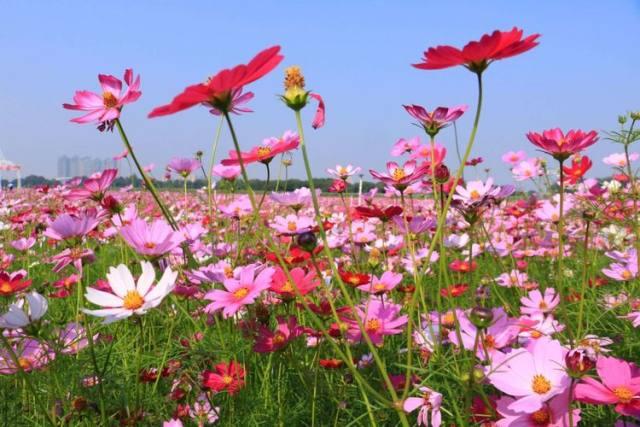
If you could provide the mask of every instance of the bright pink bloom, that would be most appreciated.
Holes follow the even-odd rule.
[[[569,395],[568,390],[563,393],[551,399],[544,404],[542,408],[532,413],[518,412],[508,409],[515,399],[505,396],[500,398],[497,402],[497,412],[504,417],[496,422],[495,427],[569,427],[569,415],[568,411]],[[573,409],[573,425],[577,426],[581,418],[579,409]]]
[[[544,293],[544,297],[538,289],[530,291],[526,297],[522,297],[521,300],[522,305],[521,309],[521,313],[530,315],[538,313],[542,313],[546,314],[552,312],[556,306],[560,303],[560,297],[554,288],[547,288]]]
[[[208,312],[222,311],[225,318],[232,316],[238,312],[241,308],[254,302],[262,292],[270,287],[273,275],[275,271],[273,268],[265,268],[256,275],[259,269],[258,265],[249,265],[242,268],[238,279],[234,278],[228,278],[223,281],[224,290],[215,289],[207,293],[204,298],[213,302],[204,309]]]
[[[149,118],[172,114],[192,107],[199,104],[222,111],[230,112],[233,107],[233,91],[259,79],[275,68],[282,61],[283,56],[279,54],[280,46],[273,46],[260,52],[247,64],[238,65],[230,69],[225,69],[219,72],[205,83],[200,83],[189,86],[172,100],[169,104],[155,108],[149,115]]]
[[[47,228],[43,234],[48,237],[55,240],[64,240],[83,237],[95,228],[100,222],[97,216],[97,212],[94,210],[90,210],[78,215],[62,214],[49,224]]]
[[[441,424],[441,414],[440,410],[442,401],[442,394],[438,393],[431,389],[423,386],[418,389],[423,395],[419,397],[408,397],[403,403],[403,407],[404,411],[409,413],[414,411],[415,409],[420,408],[418,415],[417,422],[417,426],[428,426],[439,427]],[[429,413],[431,416],[431,424],[429,421]]]
[[[509,411],[532,413],[541,409],[548,400],[564,392],[570,384],[570,379],[566,372],[565,361],[565,355],[566,351],[559,342],[546,337],[534,341],[529,349],[521,349],[515,350],[505,355],[502,360],[494,360],[494,370],[489,373],[488,377],[491,384],[501,391],[516,398],[516,399],[506,407]]]
[[[358,285],[358,289],[362,291],[374,294],[379,295],[383,294],[392,290],[402,281],[403,277],[401,273],[395,273],[391,271],[385,271],[379,278],[372,275],[370,283],[359,286]]]
[[[441,69],[461,65],[474,72],[480,73],[486,69],[490,63],[523,53],[538,45],[537,41],[539,34],[530,35],[523,39],[523,31],[515,27],[509,31],[495,31],[490,35],[484,34],[479,41],[472,41],[465,45],[462,50],[451,46],[442,46],[432,47],[425,51],[423,61],[412,66],[420,69],[429,70]]]
[[[391,152],[391,156],[400,156],[405,153],[410,153],[417,149],[420,144],[420,138],[418,137],[408,139],[400,138],[393,146]]]
[[[326,120],[326,116],[325,105],[323,99],[320,95],[316,93],[310,92],[309,96],[318,101],[318,107],[314,116],[312,123],[312,128],[317,129],[324,126]]]
[[[119,118],[122,109],[125,104],[134,102],[141,96],[140,85],[140,76],[137,76],[134,81],[133,73],[132,69],[126,69],[124,75],[124,81],[127,86],[123,93],[122,88],[122,81],[111,75],[98,74],[98,78],[102,89],[102,96],[89,91],[76,91],[74,98],[75,104],[63,104],[64,109],[87,111],[90,112],[85,115],[71,120],[72,122],[84,124],[85,123],[97,122],[102,124]]]
[[[425,166],[417,167],[416,161],[410,160],[405,163],[402,167],[395,162],[387,162],[386,166],[388,173],[386,174],[378,172],[374,170],[370,170],[371,175],[385,184],[392,186],[402,192],[411,184],[421,179],[426,174],[428,169]]]
[[[192,158],[174,158],[168,163],[167,169],[173,171],[178,174],[184,178],[186,178],[190,175],[202,165],[199,160]]]
[[[524,160],[526,157],[526,153],[521,150],[516,152],[510,151],[506,153],[502,156],[502,160],[507,163],[511,164],[513,166]]]
[[[137,252],[142,255],[155,257],[164,255],[178,247],[185,239],[182,233],[173,230],[164,219],[157,219],[150,224],[143,220],[138,218],[121,228],[120,232],[125,241]]]
[[[408,315],[400,315],[401,306],[390,301],[381,301],[377,299],[370,299],[364,303],[354,308],[354,313],[342,317],[341,320],[348,324],[347,337],[354,342],[360,342],[363,338],[362,333],[354,316],[358,316],[363,324],[365,332],[376,346],[382,346],[384,335],[394,335],[402,333],[403,327],[408,321]]]
[[[282,316],[278,316],[277,320],[278,324],[274,332],[263,325],[259,326],[258,334],[253,350],[259,353],[265,353],[274,352],[282,349],[292,340],[303,334],[303,328],[297,324],[297,320],[295,316],[290,316],[286,318]]]
[[[542,133],[530,132],[526,134],[529,141],[538,147],[543,151],[560,161],[564,161],[570,156],[583,150],[594,144],[598,139],[598,135],[596,131],[585,132],[581,130],[570,130],[565,134],[558,128],[543,131]]]
[[[33,247],[37,240],[33,237],[27,237],[29,238],[22,237],[11,242],[11,246],[15,249],[19,251],[25,251]]]
[[[241,167],[236,165],[226,166],[222,164],[218,164],[213,167],[213,174],[226,180],[230,181],[234,181],[241,173]]]
[[[289,274],[293,280],[293,284],[289,279],[284,271],[281,267],[275,267],[275,271],[272,278],[272,283],[270,286],[270,290],[282,296],[290,299],[294,298],[299,294],[304,296],[320,285],[320,281],[317,275],[314,271],[305,272],[305,270],[299,267],[290,269]]]
[[[435,142],[433,149],[430,144],[424,144],[419,146],[413,151],[411,155],[411,159],[424,159],[423,166],[427,168],[428,172],[431,173],[432,165],[434,168],[443,163],[446,156],[447,151],[445,147]]]
[[[256,162],[267,164],[277,155],[294,149],[299,147],[300,139],[296,132],[286,131],[281,138],[275,137],[264,139],[261,145],[254,147],[248,152],[241,152],[241,156],[242,160],[245,165]],[[228,159],[224,159],[221,163],[226,166],[240,164],[236,150],[230,150]]]
[[[231,395],[235,394],[238,391],[244,386],[245,370],[243,365],[233,360],[229,362],[218,363],[215,367],[215,372],[207,370],[203,372],[203,379],[202,383],[203,387],[210,389],[216,392],[226,391]]]
[[[451,124],[464,114],[468,107],[466,105],[462,105],[453,107],[438,107],[432,112],[427,111],[424,107],[417,105],[404,105],[405,110],[414,118],[415,118],[424,129],[427,134],[433,137],[443,128]]]
[[[86,200],[90,199],[96,201],[102,200],[105,195],[106,191],[116,178],[118,171],[117,169],[107,169],[95,177],[89,178],[84,180],[81,187],[72,189],[69,193],[65,195],[65,199],[73,201]]]
[[[623,415],[640,417],[640,369],[634,364],[612,357],[600,356],[596,363],[597,372],[602,382],[598,382],[594,378],[586,377],[575,387],[575,396],[577,400],[592,404],[615,404],[615,411]]]

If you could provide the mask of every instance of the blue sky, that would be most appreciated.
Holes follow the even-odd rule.
[[[509,177],[500,155],[510,149],[521,149],[536,154],[524,136],[527,131],[554,127],[604,130],[616,128],[618,113],[639,108],[638,93],[640,10],[639,1],[460,1],[456,2],[333,0],[319,2],[285,0],[219,1],[13,1],[3,1],[3,24],[0,29],[0,146],[6,157],[22,164],[26,174],[56,175],[56,159],[61,154],[111,157],[123,149],[117,134],[101,134],[92,126],[69,123],[74,114],[61,108],[77,89],[97,90],[97,73],[120,75],[127,66],[142,75],[142,99],[124,110],[122,121],[144,164],[156,163],[156,177],[172,156],[189,156],[199,149],[209,152],[217,120],[200,107],[173,116],[148,120],[145,115],[154,107],[167,102],[182,89],[224,68],[246,61],[264,47],[280,43],[286,59],[279,68],[249,88],[257,95],[250,105],[256,112],[236,119],[241,144],[246,148],[295,126],[292,113],[278,101],[284,65],[301,65],[309,88],[324,95],[327,105],[327,127],[306,132],[315,175],[338,163],[351,163],[368,168],[382,168],[396,139],[421,134],[401,105],[415,102],[431,109],[439,105],[469,104],[472,108],[460,121],[461,141],[466,142],[476,100],[475,76],[462,68],[426,72],[410,67],[428,46],[442,44],[461,45],[490,31],[520,26],[526,33],[542,33],[539,47],[518,57],[495,63],[485,74],[486,102],[473,156],[482,156],[500,181]],[[603,140],[590,150],[596,175],[609,173],[599,158],[621,148]],[[449,159],[456,158],[451,129],[444,131],[439,141],[450,149]],[[294,159],[293,176],[303,174],[299,154]],[[222,140],[222,154],[232,147],[226,132]],[[264,172],[256,166],[251,174],[259,178]],[[313,110],[306,111],[308,124]]]

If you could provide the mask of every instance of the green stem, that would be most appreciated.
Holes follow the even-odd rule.
[[[207,188],[208,202],[209,228],[209,233],[213,238],[213,204],[214,202],[212,194],[213,174],[213,168],[215,164],[215,160],[217,149],[219,143],[221,132],[222,126],[225,118],[221,116],[217,127],[212,150],[209,166],[208,174],[206,174],[208,186]]]

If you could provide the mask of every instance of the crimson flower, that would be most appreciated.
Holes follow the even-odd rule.
[[[20,270],[12,273],[9,273],[4,271],[0,272],[0,296],[9,296],[14,294],[20,291],[25,289],[31,285],[32,281],[30,280],[26,280],[27,272],[24,270]]]
[[[530,35],[523,39],[523,31],[515,27],[509,31],[501,31],[497,30],[490,34],[483,35],[479,41],[472,41],[468,43],[461,49],[450,46],[442,46],[432,47],[425,51],[422,62],[412,65],[417,68],[427,70],[442,69],[461,65],[478,74],[484,71],[492,62],[521,54],[533,48],[538,45],[539,34]]]
[[[364,218],[378,218],[383,222],[387,222],[396,216],[401,214],[403,211],[402,207],[398,206],[390,206],[383,209],[374,204],[370,206],[360,206],[356,207],[353,217],[357,219]]]
[[[372,277],[368,274],[350,272],[342,270],[339,271],[342,281],[354,287],[355,287],[370,283]]]
[[[588,156],[582,156],[579,160],[575,158],[572,159],[571,166],[563,166],[564,178],[565,182],[571,184],[576,184],[586,173],[592,166],[592,162]]]
[[[226,391],[231,395],[235,394],[238,391],[244,386],[245,369],[242,365],[232,360],[233,361],[218,363],[214,368],[215,372],[207,370],[204,371],[202,375],[203,379],[202,383],[203,387],[210,389],[217,392]]]
[[[210,78],[207,82],[195,84],[187,87],[168,104],[156,108],[149,114],[150,118],[172,114],[192,107],[199,104],[203,104],[208,107],[223,112],[230,112],[233,103],[234,91],[246,85],[259,79],[274,69],[282,61],[283,56],[279,54],[280,46],[273,46],[260,52],[247,64],[238,65],[230,69],[225,69]]]
[[[449,264],[449,268],[453,271],[457,272],[462,273],[472,272],[476,270],[477,266],[477,262],[472,260],[470,264],[468,261],[460,260],[456,259]]]
[[[286,131],[281,138],[275,137],[264,139],[261,145],[254,147],[248,152],[241,152],[241,159],[245,165],[256,162],[260,162],[264,164],[269,164],[276,155],[292,150],[298,147],[300,143],[300,139],[296,132]],[[241,164],[235,149],[229,152],[229,158],[222,160],[222,164],[226,166]]]
[[[557,160],[562,162],[572,155],[581,151],[594,144],[598,139],[598,135],[596,131],[585,132],[581,130],[570,130],[565,134],[558,128],[543,131],[542,133],[530,132],[526,134],[529,141]]]
[[[443,128],[451,124],[464,114],[468,107],[466,105],[462,105],[453,107],[438,107],[431,112],[427,111],[424,107],[417,105],[404,105],[405,110],[414,118],[415,118],[424,129],[427,134],[433,137]]]

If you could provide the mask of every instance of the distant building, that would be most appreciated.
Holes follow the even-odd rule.
[[[81,157],[76,155],[71,157],[65,155],[58,158],[57,165],[57,176],[61,178],[81,177],[85,177],[97,172],[103,171],[105,169],[113,168],[118,169],[118,165],[117,161],[111,158],[99,159],[101,158],[93,158],[86,156]]]

